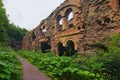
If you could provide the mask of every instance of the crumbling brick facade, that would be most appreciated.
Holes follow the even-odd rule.
[[[23,49],[27,49],[43,51],[43,52],[47,49],[51,49],[51,51],[57,55],[61,55],[65,54],[69,56],[70,55],[72,55],[72,53],[84,53],[88,52],[95,51],[95,48],[92,46],[97,42],[95,41],[99,41],[103,43],[104,44],[106,44],[106,41],[104,39],[104,35],[110,35],[114,33],[120,34],[120,0],[66,0],[59,6],[45,19],[33,30],[29,33],[23,38]]]

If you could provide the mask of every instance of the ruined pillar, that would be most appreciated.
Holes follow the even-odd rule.
[[[65,30],[68,26],[68,22],[66,17],[63,17],[62,20],[62,30]]]
[[[53,34],[56,34],[58,30],[58,23],[55,19],[54,23],[55,29]]]

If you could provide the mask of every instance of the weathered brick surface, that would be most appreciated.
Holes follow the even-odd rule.
[[[114,33],[120,34],[120,0],[66,0],[51,13],[47,18],[42,21],[41,22],[37,27],[24,37],[23,42],[23,49],[29,49],[34,50],[32,49],[41,50],[41,47],[43,47],[42,43],[44,43],[44,42],[51,46],[51,49],[54,53],[59,54],[60,51],[58,49],[58,43],[61,42],[64,47],[66,47],[68,41],[72,41],[74,43],[74,47],[77,52],[80,53],[84,53],[93,51],[97,50],[91,45],[93,45],[98,41],[103,42],[101,43],[105,44],[107,43],[104,38],[105,35],[110,35]],[[72,11],[73,15],[73,16],[71,20],[68,20],[68,16]],[[59,21],[62,19],[62,23],[61,25]]]

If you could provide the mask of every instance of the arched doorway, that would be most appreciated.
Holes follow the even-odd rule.
[[[52,48],[51,47],[48,43],[49,42],[41,42],[41,43],[40,47],[42,52],[44,53],[48,50]]]
[[[58,51],[57,49],[59,56],[65,55],[64,54],[64,47],[62,43],[60,42],[57,44],[58,48],[57,47]]]
[[[73,41],[71,40],[70,40],[68,41],[67,41],[66,46],[65,50],[66,48],[65,54],[66,52],[66,56],[70,56],[74,55],[76,51],[75,50],[75,46]]]

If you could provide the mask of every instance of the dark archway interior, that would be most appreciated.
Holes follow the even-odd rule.
[[[36,39],[35,33],[33,31],[32,33],[32,38],[33,40]]]
[[[64,48],[62,43],[60,41],[58,44],[58,50],[59,56],[65,55],[64,54]]]
[[[66,56],[70,56],[74,55],[75,51],[76,53],[74,46],[74,42],[70,40],[68,42],[67,40],[66,49]]]
[[[70,8],[68,8],[65,13],[65,16],[68,20],[69,15],[74,11]],[[71,15],[71,17],[72,17],[72,16]]]
[[[41,49],[43,53],[52,48],[51,47],[48,43],[49,42],[41,42]]]

